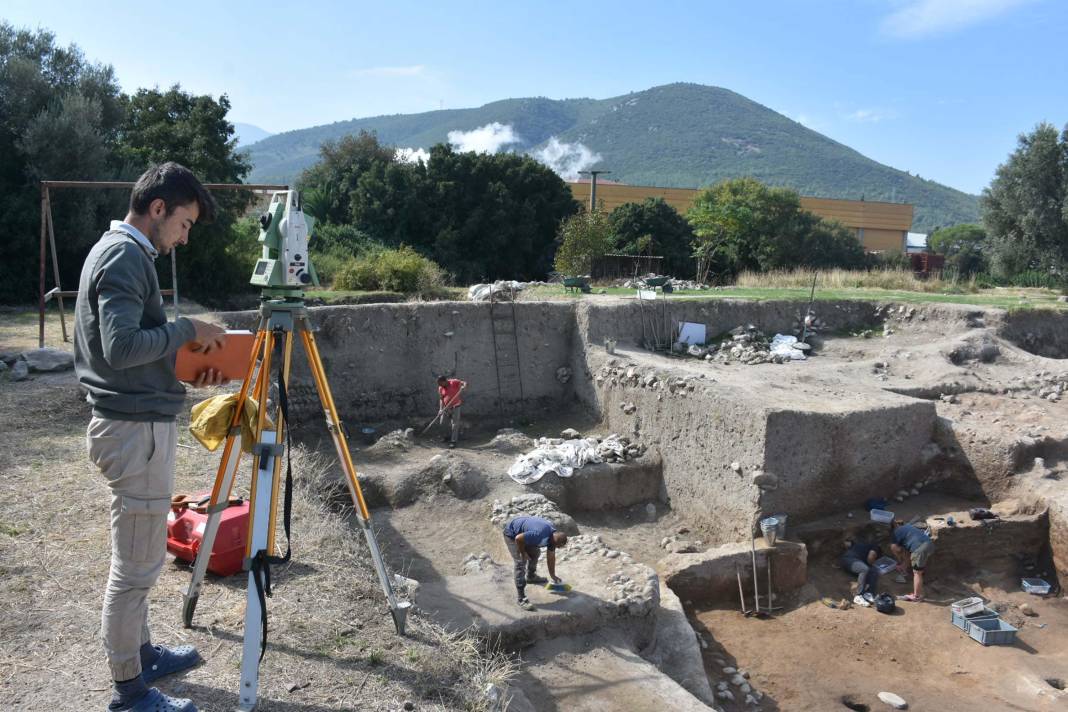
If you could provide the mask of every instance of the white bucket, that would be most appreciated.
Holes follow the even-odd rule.
[[[788,515],[784,513],[776,513],[772,515],[778,522],[777,529],[777,535],[779,539],[786,539],[786,528]]]
[[[768,545],[774,547],[777,541],[778,535],[779,520],[775,517],[768,517],[760,521],[760,525],[762,533]]]
[[[605,349],[608,354],[614,354],[617,341],[614,339],[610,339],[606,338],[604,342]]]

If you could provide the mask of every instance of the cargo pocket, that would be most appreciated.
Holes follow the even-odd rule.
[[[165,554],[166,546],[166,530],[167,514],[170,510],[170,498],[146,499],[122,496],[120,508],[117,541],[120,555],[129,562],[138,563],[162,562]]]
[[[126,452],[128,439],[122,431],[121,424],[108,420],[93,418],[88,425],[86,433],[86,440],[88,456],[90,460],[108,479],[113,480],[121,476],[125,470],[127,462]]]

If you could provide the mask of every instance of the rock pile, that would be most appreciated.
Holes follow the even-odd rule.
[[[374,454],[381,455],[407,451],[414,443],[414,428],[408,428],[406,429],[397,429],[381,437],[364,451],[367,454]]]
[[[755,708],[759,706],[764,694],[753,686],[749,672],[725,664],[726,660],[718,658],[714,661],[720,666],[725,680],[721,680],[715,683],[716,697],[726,702],[743,701],[746,706]]]
[[[649,288],[646,283],[646,280],[664,277],[664,275],[658,275],[650,273],[639,278],[616,280],[614,286],[630,289]],[[711,289],[711,286],[695,281],[668,277],[674,290],[683,290],[698,291]]]
[[[785,363],[794,359],[783,353],[772,353],[771,342],[763,332],[753,325],[738,326],[729,332],[730,340],[724,341],[714,353],[710,353],[705,356],[706,360],[715,361],[725,363],[737,362],[746,365],[754,365],[768,363]]]
[[[26,380],[30,373],[56,372],[73,369],[73,353],[49,347],[20,352],[7,351],[0,353],[0,372],[7,381],[19,381]]]
[[[494,500],[491,511],[490,522],[501,527],[516,516],[535,516],[548,520],[556,529],[573,535],[578,533],[578,527],[573,518],[567,514],[560,511],[556,504],[541,494],[530,493],[516,496],[505,502]]]

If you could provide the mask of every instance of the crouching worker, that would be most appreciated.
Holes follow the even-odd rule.
[[[847,549],[840,558],[840,564],[846,572],[858,575],[855,584],[851,585],[851,589],[855,588],[854,595],[864,596],[868,594],[873,597],[875,595],[879,574],[873,563],[882,555],[881,549],[876,545],[858,541],[849,541]]]
[[[930,558],[934,551],[934,544],[927,534],[913,525],[905,524],[900,520],[895,520],[891,526],[891,550],[894,556],[898,561],[900,570],[912,569],[913,575],[913,593],[901,597],[905,601],[919,602],[923,600],[923,589],[924,573]]]
[[[541,547],[547,547],[546,559],[549,576],[554,583],[562,583],[555,573],[555,549],[566,545],[568,538],[565,532],[555,530],[549,521],[536,517],[520,516],[514,518],[505,525],[503,533],[514,564],[514,578],[517,591],[517,601],[519,606],[525,610],[531,611],[535,608],[525,595],[525,584],[547,584],[547,579],[537,575],[536,569]]]
[[[215,202],[189,170],[173,162],[150,168],[135,184],[124,221],[114,221],[91,250],[82,269],[75,309],[74,355],[77,376],[93,412],[87,431],[88,454],[110,490],[111,564],[102,610],[102,638],[115,688],[109,711],[196,712],[191,700],[172,698],[149,686],[155,680],[198,664],[200,658],[193,646],[164,647],[152,644],[148,623],[148,595],[160,574],[165,559],[167,517],[174,488],[177,439],[176,416],[185,406],[185,390],[175,376],[175,354],[184,343],[195,342],[206,352],[223,344],[225,330],[209,323],[184,317],[168,322],[153,261],[188,241],[193,224],[212,221]],[[201,374],[194,386],[221,385],[222,375],[210,370]]]

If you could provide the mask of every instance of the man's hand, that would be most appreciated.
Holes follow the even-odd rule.
[[[219,386],[224,385],[230,381],[223,376],[222,372],[215,369],[209,369],[200,373],[196,380],[189,382],[194,388],[202,388],[208,386]]]
[[[195,342],[193,350],[207,353],[216,348],[220,348],[225,341],[225,329],[221,327],[211,323],[197,319],[190,318],[189,321],[193,323],[196,331],[193,341]]]
[[[552,576],[551,576],[553,583],[559,584],[563,582],[561,578],[554,575]]]

